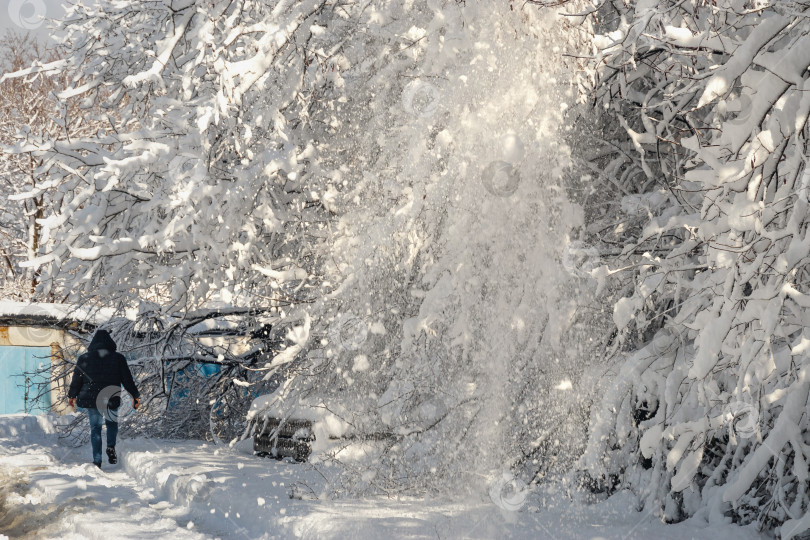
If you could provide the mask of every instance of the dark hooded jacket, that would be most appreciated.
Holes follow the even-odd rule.
[[[77,406],[85,408],[116,409],[120,406],[120,389],[122,385],[135,399],[140,396],[124,356],[116,352],[117,346],[108,332],[104,330],[98,330],[93,337],[86,353],[79,356],[68,392],[68,398],[77,398]],[[102,403],[98,403],[99,394],[102,394]]]

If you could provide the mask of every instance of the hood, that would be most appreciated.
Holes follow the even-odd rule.
[[[114,352],[118,348],[107,330],[97,330],[90,343],[87,351],[102,350],[108,350]]]

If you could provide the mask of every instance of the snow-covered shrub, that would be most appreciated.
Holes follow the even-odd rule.
[[[625,135],[603,145],[597,158],[607,163],[604,179],[610,183],[620,175],[625,221],[599,233],[620,243],[621,254],[610,261],[610,267],[633,272],[635,287],[615,305],[614,320],[627,350],[617,355],[615,375],[599,408],[593,412],[589,443],[581,464],[594,476],[617,474],[638,492],[643,506],[661,509],[666,519],[677,520],[690,515],[752,523],[788,538],[808,530],[808,490],[810,362],[808,358],[808,215],[807,122],[810,111],[810,23],[807,2],[686,1],[659,0],[632,3],[606,2],[595,7],[593,61],[585,79],[592,83],[597,103]]]

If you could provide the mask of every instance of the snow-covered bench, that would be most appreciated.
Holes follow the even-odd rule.
[[[254,452],[261,456],[272,456],[278,458],[291,457],[300,462],[306,461],[311,453],[311,442],[316,439],[312,427],[312,422],[305,420],[291,419],[283,420],[271,417],[265,419],[262,429],[254,434],[253,446]]]

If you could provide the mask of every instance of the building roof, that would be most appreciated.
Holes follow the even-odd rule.
[[[40,303],[31,303],[0,300],[0,326],[38,326],[68,328],[76,328],[83,327],[91,329],[96,327],[110,319],[114,311],[110,309],[92,309],[70,304]]]
[[[102,325],[111,321],[116,315],[115,309],[81,306],[75,304],[31,303],[0,300],[0,326],[33,326],[69,329],[89,332]],[[269,336],[271,324],[266,324],[258,330],[246,327],[238,321],[239,317],[270,310],[259,308],[216,307],[188,313],[184,318],[189,322],[188,332],[199,337],[233,336],[248,337]],[[179,317],[170,317],[164,322],[168,323],[182,321]],[[125,318],[131,320],[136,318],[135,313],[129,312]]]

